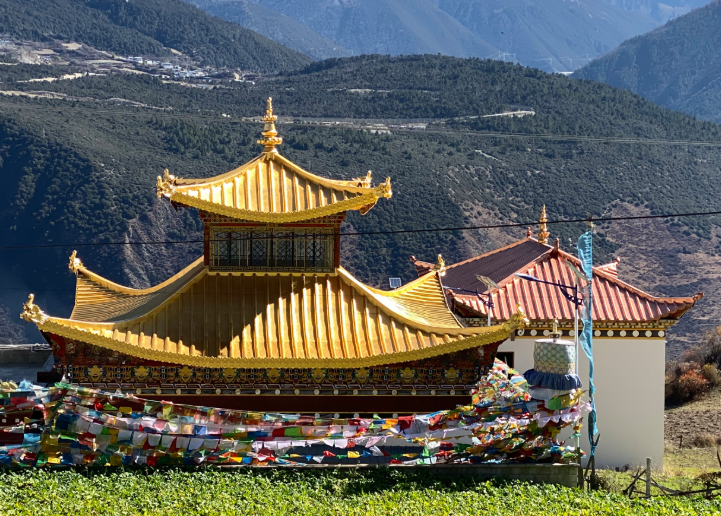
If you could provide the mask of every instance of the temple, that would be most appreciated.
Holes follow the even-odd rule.
[[[21,317],[36,324],[52,347],[58,374],[81,386],[119,390],[147,397],[219,407],[270,411],[344,413],[410,413],[467,404],[469,391],[493,362],[498,346],[525,324],[519,306],[500,324],[467,328],[449,308],[441,278],[446,272],[442,259],[414,281],[388,292],[362,284],[340,265],[341,225],[349,209],[365,214],[381,199],[392,197],[390,178],[374,187],[370,174],[350,181],[326,179],[310,173],[280,155],[277,148],[282,142],[269,98],[259,157],[234,170],[208,179],[181,179],[166,171],[157,181],[157,193],[176,207],[196,208],[204,225],[204,255],[167,280],[147,290],[124,287],[91,272],[73,252],[69,266],[77,278],[75,306],[69,318],[51,317],[35,305],[31,294]]]

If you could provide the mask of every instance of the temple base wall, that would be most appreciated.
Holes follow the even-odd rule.
[[[596,388],[595,398],[600,439],[596,454],[596,467],[633,467],[644,464],[648,456],[658,468],[663,464],[664,448],[664,396],[665,338],[594,338],[594,381]],[[514,352],[514,368],[521,374],[533,367],[533,352],[535,337],[523,337],[503,342],[498,352]],[[579,375],[583,383],[583,389],[588,390],[589,362],[582,350],[579,350]],[[588,453],[590,447],[587,435],[587,418],[584,418],[581,442],[581,448]]]

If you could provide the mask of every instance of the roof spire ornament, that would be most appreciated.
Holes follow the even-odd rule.
[[[544,204],[543,206],[541,216],[539,223],[538,242],[542,244],[547,244],[550,233],[547,230],[547,219],[546,208]]]
[[[446,268],[445,263],[445,261],[440,253],[439,255],[438,253],[437,262],[432,269],[436,271],[441,275],[439,276],[444,276]]]
[[[273,114],[272,97],[268,97],[267,102],[267,109],[266,114],[261,120],[265,122],[264,129],[261,133],[264,138],[257,140],[257,143],[265,146],[264,152],[278,152],[274,147],[282,143],[282,137],[279,136],[274,123],[279,118]]]
[[[69,268],[73,273],[77,274],[78,271],[83,265],[81,261],[77,256],[77,252],[75,249],[70,256],[69,263]]]

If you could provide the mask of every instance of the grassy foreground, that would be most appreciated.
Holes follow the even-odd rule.
[[[248,515],[311,514],[315,516],[330,514],[354,515],[393,514],[414,515],[469,514],[502,515],[516,514],[531,515],[650,515],[721,514],[721,500],[655,498],[649,501],[628,499],[608,492],[588,493],[573,489],[516,482],[503,483],[481,482],[470,479],[448,479],[417,472],[382,469],[371,471],[269,471],[247,470],[220,471],[210,469],[192,471],[172,470],[150,471],[42,471],[0,472],[0,515],[51,515],[92,514],[115,515],[241,514]]]

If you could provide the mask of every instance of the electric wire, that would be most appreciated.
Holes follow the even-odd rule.
[[[417,233],[435,233],[523,227],[529,227],[538,225],[538,221],[527,222],[436,228],[404,229],[383,231],[331,232],[324,234],[341,237],[391,235]],[[83,242],[51,244],[4,246],[0,246],[0,250],[43,249],[52,248],[87,247],[133,245],[172,245],[204,243],[205,239],[187,240],[135,241],[100,242]],[[582,218],[549,220],[545,224],[562,224],[599,223],[621,221],[641,220],[711,216],[721,215],[721,211],[712,211],[708,212],[699,212],[666,214],[607,217],[596,217],[590,216]],[[290,235],[286,237],[263,237],[253,238],[253,240],[295,238]],[[216,239],[210,241],[225,241],[228,239]]]

